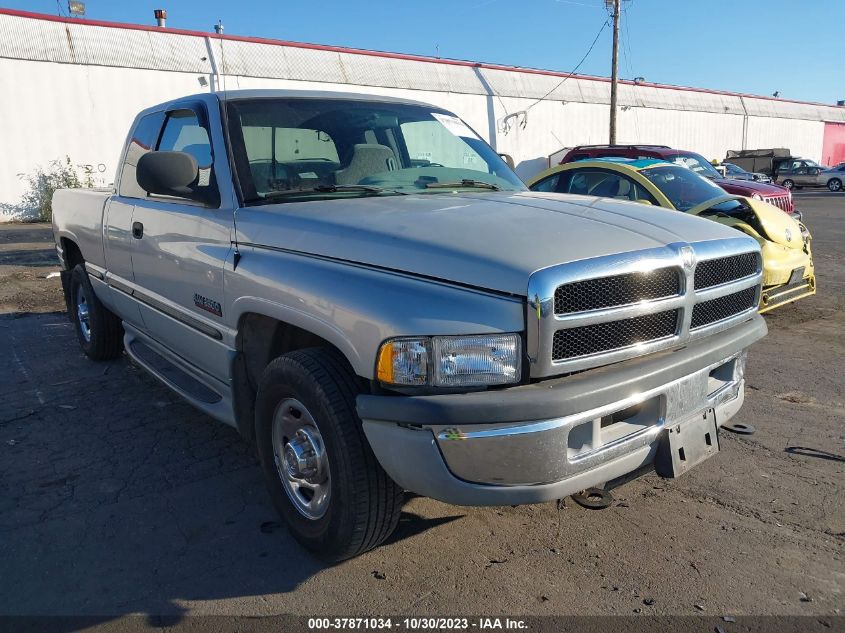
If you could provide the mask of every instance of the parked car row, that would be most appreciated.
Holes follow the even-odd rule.
[[[820,164],[813,160],[794,156],[788,148],[777,148],[775,149],[741,150],[731,150],[727,152],[726,161],[745,169],[756,170],[770,176],[777,183],[791,190],[807,187],[824,187],[833,192],[841,192],[845,183],[845,164],[840,163],[831,167]]]
[[[843,182],[845,182],[845,165],[841,164],[835,167],[827,168],[805,159],[787,161],[781,164],[777,172],[776,181],[789,189],[800,189],[804,187],[825,187],[832,192],[839,192],[843,190]]]
[[[796,212],[790,191],[783,187],[766,183],[746,180],[740,181],[723,177],[706,158],[695,152],[675,149],[662,145],[582,145],[572,149],[562,158],[561,163],[566,163],[587,158],[616,157],[638,159],[650,158],[663,160],[686,167],[707,178],[729,193],[765,201],[791,214]]]

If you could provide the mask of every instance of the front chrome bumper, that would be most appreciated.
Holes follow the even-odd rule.
[[[653,462],[664,426],[682,422],[710,408],[715,409],[717,424],[722,425],[734,416],[743,404],[745,355],[743,351],[652,390],[613,402],[593,410],[554,419],[498,424],[404,426],[386,421],[364,420],[364,431],[379,461],[390,476],[407,490],[457,505],[505,505],[540,502],[560,498],[622,476]]]
[[[428,426],[449,469],[457,477],[467,481],[496,485],[529,485],[551,483],[593,469],[655,442],[665,426],[684,421],[706,409],[718,408],[717,423],[722,424],[737,411],[741,402],[745,357],[744,353],[654,390],[608,404],[601,408],[561,418],[523,423],[443,427],[439,425]],[[724,407],[729,402],[736,406]]]
[[[357,410],[370,445],[382,467],[402,488],[456,505],[512,505],[554,500],[625,475],[653,462],[665,426],[686,421],[708,409],[714,409],[719,426],[725,423],[742,407],[744,393],[744,361],[747,348],[766,334],[765,321],[756,313],[743,324],[685,346],[559,378],[502,389],[461,394],[440,394],[413,396],[362,394],[357,397]]]

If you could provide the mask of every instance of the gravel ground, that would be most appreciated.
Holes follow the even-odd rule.
[[[751,437],[722,433],[722,452],[678,480],[663,480],[652,474],[615,489],[616,504],[603,511],[588,511],[572,503],[496,508],[461,508],[418,497],[408,498],[398,532],[390,543],[356,559],[328,568],[303,552],[278,525],[250,448],[231,430],[198,413],[124,359],[104,364],[88,363],[79,350],[62,308],[58,279],[45,279],[56,267],[48,225],[0,225],[0,313],[0,412],[0,614],[44,615],[85,614],[105,623],[127,614],[174,616],[189,614],[262,615],[496,614],[815,615],[811,621],[842,626],[845,537],[845,387],[845,195],[799,194],[797,200],[813,233],[820,294],[767,317],[771,334],[754,348],[749,360],[747,401],[737,420],[757,427]]]

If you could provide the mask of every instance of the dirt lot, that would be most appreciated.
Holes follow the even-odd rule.
[[[0,369],[0,614],[91,614],[107,621],[124,614],[302,614],[306,615],[453,614],[533,614],[812,615],[807,630],[841,626],[840,609],[845,609],[845,476],[845,196],[819,193],[797,198],[814,235],[820,294],[766,318],[771,332],[750,354],[748,398],[738,420],[758,428],[753,436],[722,434],[722,453],[678,480],[666,481],[650,474],[615,490],[615,506],[592,512],[572,503],[498,508],[458,508],[423,498],[409,498],[398,532],[387,546],[331,568],[306,555],[278,525],[250,448],[231,430],[195,411],[124,360],[98,365],[84,359],[63,314],[58,279],[44,278],[57,268],[47,226],[0,226],[0,312]]]

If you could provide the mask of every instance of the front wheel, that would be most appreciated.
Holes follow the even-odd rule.
[[[288,353],[271,362],[262,374],[256,401],[256,437],[261,464],[272,500],[295,539],[324,559],[338,561],[353,557],[377,546],[391,534],[398,523],[404,492],[391,480],[378,463],[367,441],[355,408],[355,398],[358,391],[353,371],[339,354],[331,350],[312,348]]]
[[[827,185],[828,189],[832,192],[838,192],[842,190],[842,182],[839,178],[835,178],[828,181]]]
[[[104,306],[95,294],[84,265],[82,263],[75,266],[71,273],[69,287],[69,315],[81,347],[86,355],[93,360],[98,361],[110,360],[120,356],[123,349],[123,330],[121,320]]]
[[[787,179],[783,181],[782,185],[786,188],[790,190],[791,190],[795,187],[794,181],[790,179]]]

